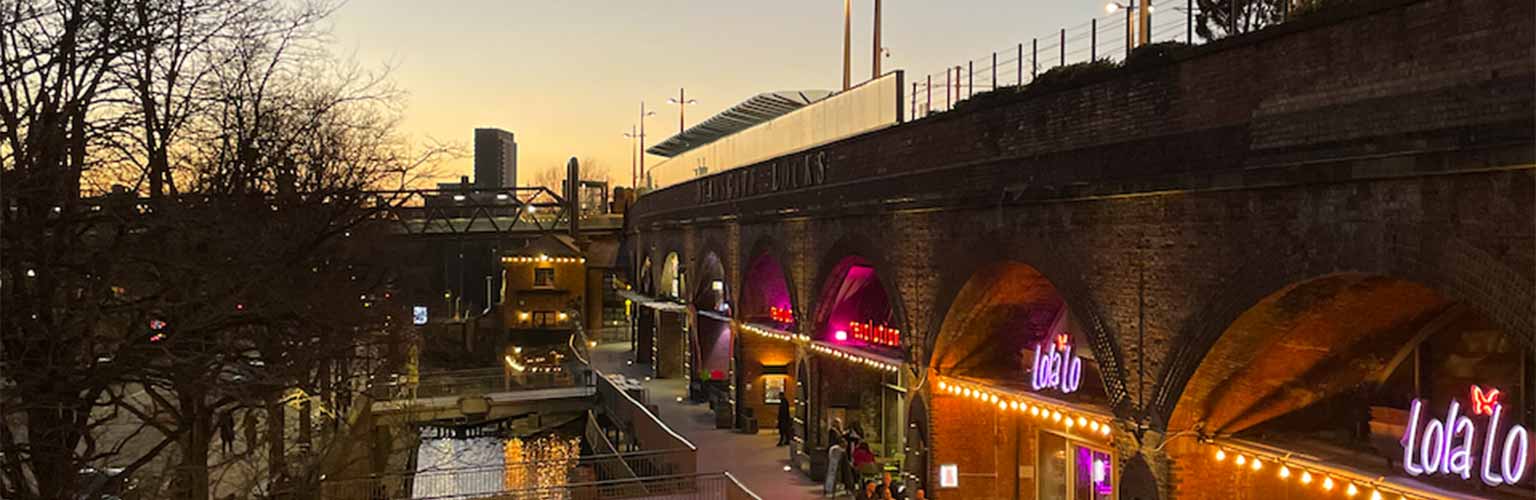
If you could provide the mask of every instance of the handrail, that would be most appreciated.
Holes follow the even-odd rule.
[[[503,497],[520,498],[540,498],[553,497],[560,498],[559,493],[575,490],[638,487],[649,490],[656,489],[657,483],[691,484],[695,489],[702,480],[717,479],[723,483],[740,488],[741,492],[750,495],[752,499],[762,500],[727,472],[710,472],[634,478],[636,479],[608,480],[502,491],[488,494],[478,494],[472,496],[479,498],[499,498]],[[472,495],[446,495],[444,496],[426,497],[418,500],[444,500],[470,498]]]
[[[675,440],[684,445],[690,450],[697,451],[697,447],[685,438],[675,432],[645,406],[635,400],[624,391],[620,389],[598,368],[589,365],[597,380],[599,397],[601,399],[603,390],[605,386],[611,391],[618,394],[627,402],[646,416],[654,424],[662,429]]]
[[[727,471],[722,473],[738,490],[741,493],[746,495],[755,500],[761,500],[763,499],[743,484],[733,475]]]

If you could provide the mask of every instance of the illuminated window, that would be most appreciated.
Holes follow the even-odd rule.
[[[532,319],[532,326],[536,328],[547,328],[557,326],[557,317],[555,311],[534,311]]]
[[[1109,500],[1114,498],[1114,460],[1111,452],[1085,446],[1054,433],[1039,432],[1038,463],[1039,477],[1038,486],[1040,499],[1061,500]]]
[[[536,287],[547,288],[555,286],[555,270],[552,268],[534,268],[534,281],[533,285]]]

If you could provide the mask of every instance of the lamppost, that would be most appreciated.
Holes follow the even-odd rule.
[[[640,104],[639,127],[639,133],[633,136],[637,139],[638,171],[641,174],[645,173],[644,161],[645,159],[644,145],[645,131],[645,118],[654,115],[655,111],[646,111],[644,100]],[[638,178],[632,180],[634,187],[638,187]]]
[[[1126,14],[1126,57],[1128,59],[1133,48],[1137,44],[1134,32],[1134,25],[1135,21],[1133,18],[1134,11],[1139,9],[1143,10],[1143,20],[1148,21],[1146,14],[1150,12],[1150,5],[1147,5],[1147,0],[1141,0],[1142,5],[1128,4],[1122,4],[1118,2],[1111,1],[1104,6],[1107,13],[1114,13],[1118,11],[1124,11]],[[1143,36],[1147,35],[1146,30],[1143,28]]]
[[[844,0],[844,22],[843,55],[843,75],[842,90],[847,91],[851,85],[851,0]]]
[[[679,134],[682,134],[685,130],[685,123],[684,119],[685,113],[685,109],[687,105],[696,104],[698,100],[686,98],[685,89],[680,88],[678,98],[669,98],[667,102],[679,105]]]
[[[634,139],[634,145],[631,149],[632,157],[632,178],[631,189],[638,189],[638,172],[637,161],[640,143],[640,136],[636,131],[636,126],[632,125],[630,132],[622,134],[627,138]]]
[[[872,75],[871,79],[878,79],[881,75],[881,58],[883,50],[881,33],[882,13],[882,0],[874,0],[873,25],[873,42]]]

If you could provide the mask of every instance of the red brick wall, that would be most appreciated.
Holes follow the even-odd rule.
[[[743,400],[738,402],[739,407],[753,408],[760,428],[765,431],[777,429],[778,413],[778,405],[769,405],[764,403],[763,365],[785,365],[787,370],[785,404],[788,404],[795,395],[795,385],[794,346],[787,342],[764,337],[748,332],[740,331],[738,339],[742,360],[736,367],[740,378],[737,383],[741,390]]]

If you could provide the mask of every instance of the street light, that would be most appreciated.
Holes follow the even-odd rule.
[[[1126,58],[1129,59],[1134,44],[1133,23],[1133,13],[1139,7],[1133,4],[1123,4],[1112,1],[1105,5],[1105,9],[1107,13],[1113,13],[1123,10],[1126,14]]]
[[[696,104],[698,100],[686,98],[685,89],[680,88],[678,98],[669,98],[667,102],[679,105],[679,134],[682,134],[685,130],[685,123],[684,118],[686,105]]]
[[[638,176],[637,161],[640,142],[640,136],[636,131],[636,126],[632,125],[630,133],[623,133],[624,137],[634,139],[634,145],[631,150],[632,156],[632,181],[631,188],[638,188],[637,182]]]
[[[629,134],[628,136],[636,139],[637,143],[638,167],[638,171],[632,173],[632,187],[638,188],[638,174],[645,172],[644,163],[645,158],[644,145],[645,130],[644,126],[646,117],[655,115],[655,111],[646,111],[644,101],[640,102],[639,134]]]

